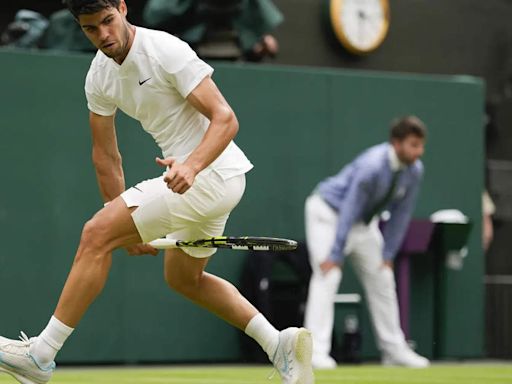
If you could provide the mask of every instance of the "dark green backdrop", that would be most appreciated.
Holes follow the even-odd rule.
[[[435,341],[441,357],[478,357],[483,351],[482,254],[480,250],[480,196],[482,185],[482,160],[483,84],[478,79],[467,77],[441,77],[229,64],[217,64],[214,78],[237,113],[241,126],[237,142],[257,167],[248,175],[247,194],[233,214],[226,233],[237,235],[247,234],[303,238],[303,202],[319,180],[333,173],[365,147],[386,140],[388,123],[394,116],[416,113],[427,123],[430,133],[425,159],[426,175],[415,217],[426,217],[440,208],[459,208],[475,222],[469,245],[470,252],[463,271],[445,271],[446,291],[441,305],[442,329],[433,332],[431,261],[421,258],[413,267],[412,337],[419,342],[421,352],[431,356]],[[0,136],[0,160],[3,182],[0,191],[0,225],[2,240],[0,256],[0,289],[2,296],[0,315],[0,334],[14,338],[20,329],[32,335],[38,333],[51,315],[72,261],[82,225],[101,205],[90,157],[90,142],[83,83],[91,57],[17,53],[0,51],[0,70],[3,76],[0,92],[1,123]],[[115,255],[111,276],[103,294],[87,314],[59,357],[59,362],[236,361],[240,357],[237,331],[168,290],[162,279],[162,258],[129,258],[120,252]],[[160,170],[152,161],[159,151],[136,122],[124,116],[118,116],[118,133],[128,185],[159,174]],[[219,252],[209,265],[209,270],[237,283],[246,254],[234,252]],[[366,319],[364,352],[366,356],[375,355]],[[350,273],[343,285],[343,291],[359,290]]]

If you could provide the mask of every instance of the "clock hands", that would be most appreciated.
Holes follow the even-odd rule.
[[[358,17],[358,36],[360,44],[364,44],[365,43],[364,32],[364,30],[363,32],[365,22],[367,19],[367,15],[364,9],[359,9],[357,13]]]
[[[351,53],[358,54],[364,54],[372,51],[380,45],[387,34],[389,22],[389,0],[330,0],[331,21],[335,30],[336,35],[340,41]]]

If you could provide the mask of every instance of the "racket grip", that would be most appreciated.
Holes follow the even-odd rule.
[[[157,249],[177,248],[176,241],[175,239],[161,238],[149,242],[149,245]]]

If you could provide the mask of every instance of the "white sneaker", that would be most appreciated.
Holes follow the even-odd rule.
[[[30,346],[36,338],[29,339],[22,331],[21,333],[20,340],[11,340],[0,336],[0,371],[7,373],[23,384],[46,384],[51,378],[56,365],[53,361],[48,368],[41,368],[29,353]]]
[[[430,364],[429,360],[422,356],[421,356],[410,349],[406,347],[402,349],[391,354],[389,353],[383,353],[382,364],[386,366],[400,366],[412,368],[427,368]]]
[[[311,362],[312,356],[312,339],[310,331],[304,328],[291,327],[284,330],[279,333],[279,344],[271,360],[275,368],[280,374],[283,384],[314,384],[314,376]]]
[[[328,355],[318,354],[313,354],[312,361],[312,365],[314,369],[323,370],[327,370],[334,369],[337,367],[337,363],[332,357]]]

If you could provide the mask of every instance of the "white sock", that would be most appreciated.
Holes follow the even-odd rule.
[[[74,329],[66,325],[60,321],[54,316],[52,316],[47,326],[36,339],[34,343],[31,346],[30,353],[37,363],[43,368],[50,365],[68,337],[70,336]]]
[[[271,358],[275,352],[279,342],[279,331],[275,329],[261,313],[259,313],[250,320],[245,330],[246,334],[256,340],[266,353]]]

